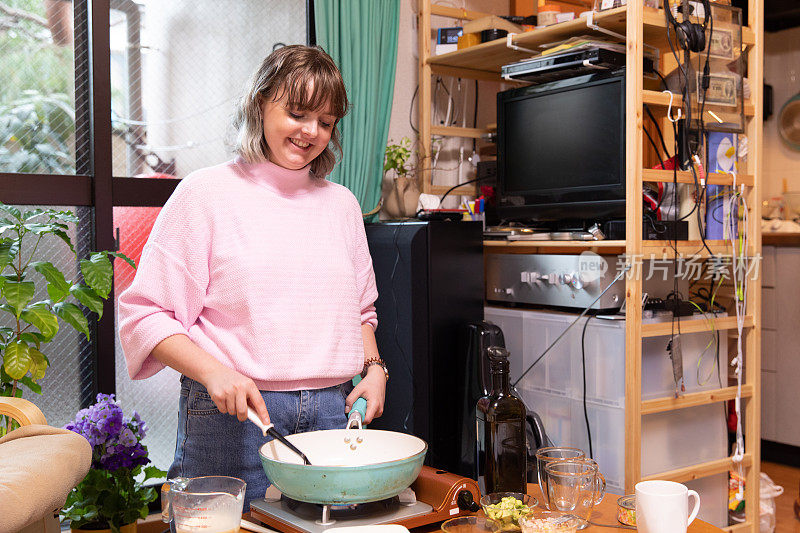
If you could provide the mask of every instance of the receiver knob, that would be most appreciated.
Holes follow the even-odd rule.
[[[582,276],[578,273],[573,272],[573,273],[567,275],[569,278],[568,282],[575,290],[580,290],[584,287],[584,283],[582,279]]]

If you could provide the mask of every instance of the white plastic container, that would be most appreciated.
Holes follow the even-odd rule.
[[[610,492],[624,493],[625,403],[625,322],[592,318],[586,330],[585,345],[586,382],[586,409],[591,430],[594,456],[606,478]],[[556,445],[577,446],[588,453],[589,448],[584,414],[581,334],[586,318],[582,318],[520,381],[517,386],[527,406],[539,414],[549,436]],[[647,415],[642,418],[642,476],[727,457],[727,437],[724,410],[720,402],[708,405]],[[501,327],[511,357],[511,378],[514,382],[569,325],[577,315],[562,312],[485,307],[485,319]],[[710,332],[681,334],[684,380],[687,393],[718,388],[725,377],[727,350],[727,335],[720,335],[719,353],[724,362],[715,366],[715,336]],[[654,337],[643,340],[642,357],[642,400],[672,396],[675,390],[671,360],[666,350],[669,337]],[[701,517],[718,526],[727,526],[727,480],[725,474],[693,481],[701,495]],[[644,323],[656,322],[660,319],[647,319]]]

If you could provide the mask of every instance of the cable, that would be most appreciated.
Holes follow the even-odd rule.
[[[413,119],[413,110],[414,102],[417,96],[419,89],[419,84],[417,84],[414,91],[410,104],[409,111],[409,122],[410,126],[415,133],[419,134],[419,130],[414,126]]]
[[[233,97],[189,114],[173,118],[161,120],[152,120],[142,121],[126,118],[121,116],[112,109],[112,121],[116,121],[124,124],[131,125],[141,126],[164,125],[182,121],[202,115],[210,111],[229,104],[238,98],[237,97]]]
[[[652,113],[652,112],[647,104],[644,105],[645,109],[654,125],[664,152],[664,159],[662,162],[662,170],[664,166],[664,162],[669,160],[672,156],[669,155],[669,151],[667,149],[663,134],[659,125]],[[658,214],[660,210],[664,197],[665,196],[661,195],[660,196],[657,203],[653,210]]]
[[[675,163],[673,166],[673,188],[672,192],[673,200],[673,207],[675,211],[674,220],[672,224],[672,230],[668,235],[670,244],[673,249],[673,293],[678,295],[678,281],[677,270],[678,272],[677,226],[679,217],[677,187],[677,168],[679,163],[677,155],[679,152],[678,144],[677,125],[673,121],[674,145],[676,157]],[[667,349],[673,362],[673,377],[677,377],[675,372],[676,364],[674,359],[679,352],[675,338],[676,312],[678,308],[677,301],[670,318],[671,324],[671,334]],[[685,380],[680,383],[675,378],[675,397],[677,398],[680,392],[685,392]],[[680,336],[680,322],[679,318],[677,322],[678,330],[678,336]],[[682,375],[682,360],[681,362],[681,377]],[[684,104],[686,100],[684,96]]]
[[[523,378],[556,344],[581,318],[585,316],[592,307],[626,272],[632,268],[631,263],[626,263],[614,279],[609,284],[567,327],[539,356],[520,376],[512,385],[516,387],[517,385]]]
[[[473,128],[477,128],[477,123],[478,101],[478,91],[479,87],[477,78],[474,83],[474,92],[475,90],[474,98],[473,121]],[[472,142],[473,146],[472,149],[474,154],[476,152],[477,144],[477,139],[474,137]]]
[[[662,131],[658,123],[648,105],[644,103],[645,110],[653,123],[655,127],[663,149],[665,155],[664,160],[665,161],[669,160],[671,157],[666,146]]]
[[[645,135],[648,139],[662,167],[663,167],[664,163],[664,161],[661,157],[661,155],[653,139],[647,129],[643,128],[643,131]]]
[[[709,8],[708,19],[710,22],[710,29],[707,41],[707,54],[705,64],[703,70],[703,75],[701,84],[703,96],[700,107],[699,126],[701,146],[702,144],[703,135],[707,135],[705,131],[704,118],[704,111],[706,100],[707,90],[709,86],[710,70],[710,53],[711,43],[713,39],[714,24],[713,13],[709,2],[708,6]],[[698,56],[698,69],[699,67],[699,58]],[[703,55],[701,51],[700,56]]]
[[[589,452],[589,457],[593,460],[593,450],[590,424],[588,414],[586,396],[586,367],[585,344],[585,338],[586,330],[590,320],[593,318],[591,314],[587,318],[582,330],[581,339],[582,364],[583,380],[583,410],[587,433]]]
[[[709,319],[706,312],[695,302],[688,300],[688,303],[695,307],[699,311],[710,326],[711,339],[700,354],[697,363],[696,379],[699,386],[704,385],[710,381],[714,371],[717,368],[718,360],[714,360],[712,367],[706,379],[701,379],[701,365],[704,356],[710,347],[718,343],[718,339],[716,329],[713,320]],[[719,350],[718,344],[715,350],[718,354]]]
[[[393,234],[393,245],[396,251],[396,255],[390,276],[390,283],[392,300],[393,304],[392,307],[395,312],[395,322],[393,334],[394,343],[399,351],[403,362],[408,373],[409,378],[412,385],[412,398],[416,397],[416,383],[413,372],[412,365],[399,340],[399,326],[398,311],[399,307],[395,287],[395,278],[396,270],[402,255],[402,251],[398,244],[398,235],[403,224],[396,224]],[[403,431],[409,431],[408,423],[413,412],[413,402],[409,410],[403,420]]]
[[[450,192],[451,192],[457,188],[464,185],[475,182],[485,180],[490,178],[488,175],[483,177],[475,178],[455,185],[448,190],[444,194],[440,199],[440,205]]]
[[[732,216],[740,201],[742,206],[742,228],[738,235],[738,255],[737,251],[737,238],[731,230],[730,240],[732,248],[732,278],[734,289],[734,304],[737,321],[737,356],[731,363],[737,378],[737,393],[735,399],[735,410],[737,418],[736,438],[734,450],[731,458],[733,462],[737,463],[739,475],[744,479],[744,471],[742,463],[745,453],[745,448],[742,429],[741,394],[743,365],[742,340],[747,300],[747,294],[748,284],[746,275],[740,278],[740,274],[746,274],[747,260],[745,254],[748,249],[749,240],[747,233],[747,205],[743,194],[736,191],[736,173],[731,173],[733,177],[733,193],[730,200],[730,208],[728,216]],[[744,497],[744,489],[741,483],[737,494],[742,500]]]

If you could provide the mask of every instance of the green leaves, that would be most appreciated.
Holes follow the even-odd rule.
[[[0,166],[10,172],[31,172],[59,174],[73,174],[75,170],[75,162],[70,150],[69,141],[74,131],[75,123],[74,106],[68,94],[53,92],[47,94],[34,90],[26,90],[17,98],[0,104],[0,138],[4,146],[9,139],[14,141],[14,150],[0,150]]]
[[[6,299],[9,305],[14,308],[16,317],[19,318],[23,308],[33,297],[35,290],[35,286],[33,282],[19,282],[5,281],[2,287],[2,294]]]
[[[148,517],[148,504],[158,498],[158,492],[151,487],[145,487],[142,482],[148,479],[166,477],[166,472],[150,466],[144,469],[144,479],[140,482],[134,481],[142,472],[142,468],[138,466],[132,469],[120,468],[112,472],[100,469],[92,468],[78,486],[69,493],[64,507],[61,512],[62,521],[70,519],[72,528],[87,526],[88,524],[105,526],[113,531],[138,519]]]
[[[22,216],[20,211],[16,207],[7,205],[0,202],[0,210],[4,211],[9,214],[13,217],[18,220],[22,220]]]
[[[81,311],[79,307],[74,304],[67,302],[61,302],[53,306],[53,310],[56,312],[57,316],[85,335],[86,339],[90,340],[90,333],[87,320]]]
[[[93,290],[86,286],[77,284],[70,287],[70,292],[79,302],[98,315],[98,319],[102,318],[103,310],[103,299]]]
[[[19,250],[20,243],[18,240],[8,239],[0,239],[0,272],[15,259]]]
[[[411,140],[407,137],[403,137],[399,144],[387,144],[385,151],[385,157],[384,172],[394,169],[398,176],[404,176],[412,170],[406,167],[411,155]]]
[[[31,365],[31,359],[28,346],[22,342],[12,342],[6,346],[4,357],[4,362],[3,366],[9,377],[14,380],[20,380],[26,375]]]
[[[31,374],[31,379],[35,380],[39,380],[43,378],[49,363],[45,355],[37,349],[32,347],[28,347],[28,351],[31,361],[31,365],[29,370]],[[33,389],[29,384],[29,388]],[[40,387],[39,392],[35,391],[34,392],[40,393]]]
[[[99,295],[104,299],[107,298],[112,287],[113,279],[113,267],[105,251],[91,254],[89,261],[85,259],[80,261],[80,267],[86,283]]]
[[[126,255],[119,252],[99,252],[102,253],[107,253],[112,256],[122,259],[133,268],[135,269],[136,265],[134,261],[128,257]]]
[[[167,472],[156,467],[151,465],[144,468],[144,473],[145,475],[143,480],[164,478],[167,474]]]
[[[78,223],[78,219],[72,212],[38,208],[24,211],[0,202],[0,313],[9,313],[0,329],[0,395],[22,395],[20,384],[39,394],[42,388],[36,382],[44,377],[50,362],[42,351],[42,345],[52,341],[60,329],[59,318],[90,339],[89,321],[81,308],[68,300],[72,299],[102,318],[104,303],[113,288],[113,259],[119,257],[135,268],[134,262],[119,252],[96,252],[79,262],[84,283],[70,280],[49,261],[33,260],[41,242],[58,238],[75,254],[75,249],[69,236],[70,224]],[[63,156],[60,148],[32,141],[30,147],[46,159],[43,164],[52,170],[54,162]],[[12,120],[24,121],[29,118],[12,117],[5,122],[0,112],[0,130]],[[43,294],[45,287],[49,300],[33,301],[35,294]],[[51,103],[56,114],[61,113],[61,102],[54,99]],[[4,148],[0,144],[0,164],[4,156]],[[30,103],[28,112],[32,113],[36,103]],[[33,269],[42,277],[29,275]]]
[[[53,338],[59,329],[57,318],[52,312],[45,302],[39,302],[28,307],[20,313],[20,318],[26,322],[36,327],[44,337],[44,342],[47,342]]]
[[[50,263],[45,261],[36,262],[29,264],[38,272],[43,275],[48,282],[47,290],[48,294],[53,302],[59,302],[68,296],[70,292],[70,284],[65,278],[64,274],[62,273]]]

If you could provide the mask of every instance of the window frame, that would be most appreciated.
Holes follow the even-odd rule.
[[[114,177],[112,171],[112,148],[110,50],[110,0],[73,0],[74,28],[76,138],[90,139],[76,148],[76,173],[72,175],[13,173],[0,172],[0,200],[7,204],[87,206],[93,208],[93,225],[90,237],[91,250],[114,250],[118,248],[113,226],[113,210],[114,206],[137,207],[162,207],[181,180],[150,180],[128,177]],[[82,406],[89,406],[99,392],[110,394],[116,392],[115,356],[115,297],[113,289],[103,305],[103,318],[96,323],[92,338],[92,368],[81,370],[92,375],[92,387],[82,391],[80,401]],[[306,0],[307,43],[315,44],[313,0]]]

